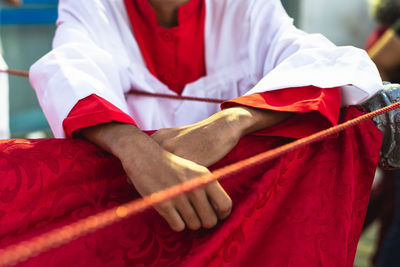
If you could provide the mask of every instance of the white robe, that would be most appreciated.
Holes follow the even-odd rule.
[[[370,60],[365,51],[352,47],[337,47],[321,35],[315,34],[309,35],[295,28],[283,8],[279,0],[206,0],[205,34],[206,76],[186,85],[181,95],[212,98],[231,99],[242,95],[293,87],[312,85],[323,88],[342,87],[342,105],[359,104],[375,94],[381,87],[381,80],[375,66]],[[201,120],[220,110],[218,104],[144,97],[126,94],[131,88],[148,92],[175,94],[157,79],[147,70],[138,45],[132,33],[130,23],[123,0],[60,0],[58,26],[53,45],[54,49],[33,65],[30,71],[30,81],[36,92],[41,106],[56,137],[65,137],[62,123],[77,102],[91,94],[95,94],[107,100],[131,116],[142,130],[148,130],[186,125]]]

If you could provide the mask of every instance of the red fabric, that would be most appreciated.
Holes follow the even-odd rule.
[[[293,138],[302,138],[337,124],[339,115],[341,100],[341,90],[339,87],[335,88],[323,89],[313,86],[305,86],[307,87],[292,88],[267,92],[259,94],[244,96],[225,102],[221,105],[222,109],[240,105],[261,109],[297,113],[286,121],[277,125],[255,133],[253,134],[268,136],[279,136]]]
[[[79,133],[79,131],[85,128],[105,123],[118,122],[136,125],[134,121],[131,117],[109,102],[98,96],[93,94],[81,100],[77,103],[69,114],[67,118],[63,122],[63,126],[65,133],[67,137],[71,137]]]
[[[158,24],[155,12],[147,0],[125,0],[125,3],[135,37],[147,66],[148,70],[156,77],[173,91],[180,95],[186,84],[195,81],[206,74],[205,61],[204,27],[205,21],[205,2],[202,0],[191,0],[186,4],[179,7],[178,14],[178,26],[171,28],[163,28]]]
[[[234,207],[231,216],[213,230],[185,231],[181,233],[172,232],[162,218],[152,209],[146,211],[34,258],[20,266],[115,266],[325,266],[329,267],[352,266],[354,257],[364,218],[383,134],[369,121],[341,133],[337,138],[330,138],[291,152],[280,158],[245,171],[222,181],[223,186],[233,199]],[[82,140],[49,139],[45,140],[12,140],[0,141],[0,249],[4,247],[133,199],[139,197],[133,186],[128,184],[123,170],[117,159],[93,145]],[[249,136],[241,140],[236,148],[212,168],[217,168],[286,143],[291,139],[279,137]],[[353,107],[344,112],[344,119],[350,119],[359,115],[359,111]]]

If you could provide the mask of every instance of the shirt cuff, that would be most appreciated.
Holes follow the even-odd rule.
[[[341,105],[341,88],[339,87],[325,89],[312,86],[305,86],[307,87],[290,88],[271,91],[244,96],[221,103],[221,108],[223,109],[241,105],[261,109],[286,112],[297,113],[289,119],[275,126],[253,133],[254,135],[273,136],[279,136],[299,139],[308,136],[337,124]]]
[[[77,135],[83,129],[89,127],[112,122],[117,122],[131,124],[136,125],[133,119],[127,114],[120,110],[120,109],[104,99],[94,94],[80,100],[73,108],[66,119],[65,117],[63,122],[63,126],[65,133],[66,137],[70,138]]]

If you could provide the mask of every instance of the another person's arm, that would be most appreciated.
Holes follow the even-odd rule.
[[[371,58],[375,63],[378,69],[383,80],[387,81],[391,80],[390,74],[397,68],[400,66],[400,19],[391,27],[385,33],[368,52]]]

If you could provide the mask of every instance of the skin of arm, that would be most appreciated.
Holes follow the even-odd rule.
[[[392,29],[388,29],[385,33],[377,42],[368,52],[369,55],[376,65],[380,73],[382,80],[390,81],[389,73],[390,73],[396,68],[400,66],[400,39],[397,35]]]
[[[129,179],[140,194],[144,196],[196,177],[210,173],[206,167],[221,159],[235,146],[240,138],[247,134],[276,124],[288,118],[291,113],[268,111],[239,106],[221,111],[198,123],[184,127],[163,129],[155,133],[151,138],[132,125],[116,123],[104,124],[84,129],[81,133],[85,138],[113,154],[119,158]],[[181,231],[186,227],[192,230],[214,227],[218,221],[228,217],[232,208],[232,201],[217,181],[207,186],[154,207],[157,211],[167,222],[174,231]]]
[[[253,132],[270,127],[287,119],[292,115],[289,113],[258,109],[242,106],[238,106],[223,110],[198,123],[182,127],[161,129],[152,135],[152,138],[166,150],[179,156],[197,163],[203,166],[209,167],[221,159],[233,149],[241,138],[246,135]]]

